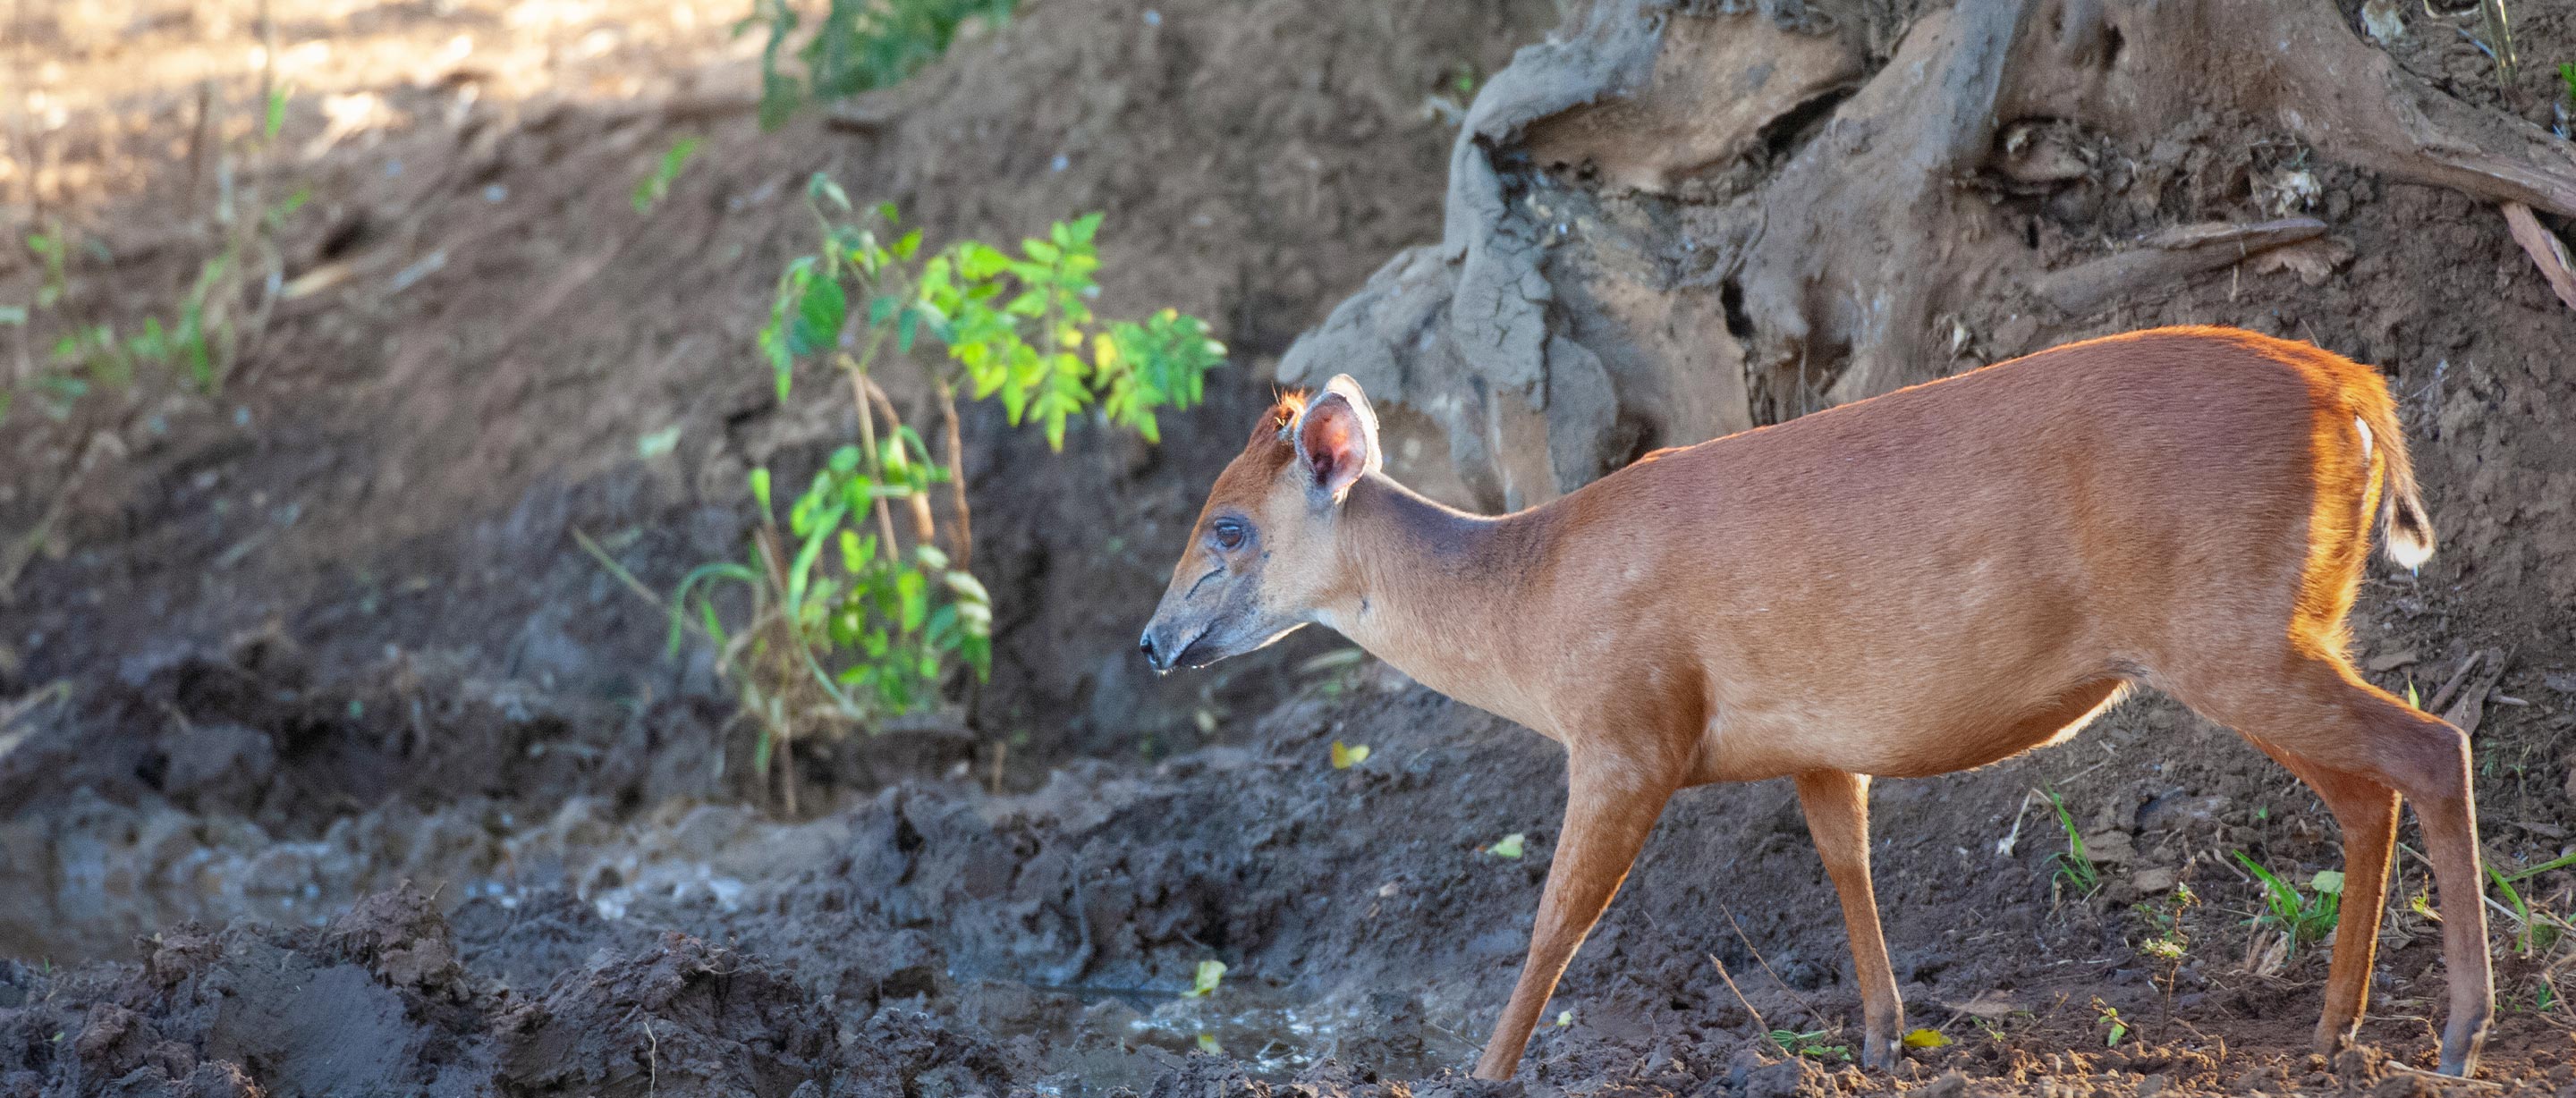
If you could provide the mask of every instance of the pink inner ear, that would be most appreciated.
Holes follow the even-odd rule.
[[[1354,443],[1353,413],[1347,401],[1329,394],[1307,410],[1300,434],[1300,450],[1312,469],[1316,485],[1321,486],[1332,482],[1338,469],[1357,458],[1351,451]]]

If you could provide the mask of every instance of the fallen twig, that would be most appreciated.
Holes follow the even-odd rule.
[[[2501,1089],[2502,1084],[2495,1081],[2446,1075],[2413,1066],[2392,1059],[2384,1062],[2384,1066],[2392,1070],[2403,1072],[2445,1084],[2452,1084],[2488,1088]]]
[[[2485,653],[2484,650],[2473,650],[2463,661],[2424,707],[2426,712],[2440,711],[2466,681]]]
[[[50,701],[61,701],[70,699],[72,685],[69,679],[55,681],[30,692],[18,699],[0,702],[0,731],[5,731],[29,713]]]
[[[2233,264],[2265,250],[2318,238],[2327,230],[2324,223],[2314,218],[2296,217],[2255,223],[2208,222],[2169,228],[2140,239],[2132,249],[2037,277],[2031,288],[2069,314],[2082,315],[2132,291]]]
[[[2013,817],[2013,824],[2007,835],[1996,843],[1996,854],[2003,857],[2010,857],[2016,847],[2023,820],[2038,792],[2035,788],[2028,791]]]
[[[1731,926],[1754,959],[1782,990],[1798,1001],[1801,1007],[1812,1019],[1821,1019],[1822,1015],[1813,1002],[1791,985],[1773,968],[1743,930],[1730,908],[1721,905],[1721,910],[1726,914]]]
[[[106,450],[124,451],[123,441],[111,432],[101,431],[91,437],[44,513],[30,529],[13,543],[0,546],[0,607],[14,603],[14,584],[25,568],[48,541],[82,482]]]
[[[1736,983],[1724,963],[1712,953],[1707,955],[1720,974],[1722,979],[1750,1016],[1759,1032],[1766,1035],[1771,1031],[1759,1010],[1752,1005]]]
[[[2484,703],[2488,695],[2502,680],[2508,661],[2507,653],[2500,649],[2488,649],[2483,652],[2480,671],[2458,694],[2450,707],[2442,713],[2443,719],[2460,728],[2464,735],[2474,735],[2483,721]]]
[[[2538,221],[2531,207],[2521,202],[2505,201],[2500,206],[2513,238],[2531,258],[2558,298],[2572,309],[2576,309],[2576,271],[2571,271],[2570,257],[2565,244]]]

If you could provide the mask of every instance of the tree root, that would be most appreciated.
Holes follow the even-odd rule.
[[[1282,380],[1310,385],[1347,371],[1445,445],[1466,492],[1486,507],[1523,507],[1573,488],[1653,447],[1680,444],[1941,375],[1971,338],[1957,317],[2011,306],[2078,319],[2288,244],[2313,253],[2273,264],[2321,277],[2327,225],[2310,219],[2140,229],[2131,244],[2069,264],[2025,237],[2005,201],[2075,184],[2113,158],[2165,173],[2218,118],[2278,130],[2323,156],[2394,180],[2452,188],[2505,206],[2517,237],[2573,306],[2576,287],[2530,209],[2576,216],[2576,147],[2510,115],[2460,102],[2416,79],[2356,34],[2329,0],[1966,0],[1897,28],[1868,22],[1882,6],[1812,0],[1795,26],[1757,14],[1693,15],[1637,0],[1600,0],[1548,44],[1526,49],[1479,94],[1453,149],[1445,239],[1398,255],[1281,361]],[[2035,150],[2022,139],[2042,130],[2064,140]]]
[[[2256,252],[2317,238],[2327,230],[2323,221],[2301,217],[2251,224],[2210,223],[2165,230],[2141,240],[2136,248],[2065,269],[2039,275],[2030,283],[2033,290],[2068,314],[2084,314],[2145,289],[2196,274],[2231,266]]]

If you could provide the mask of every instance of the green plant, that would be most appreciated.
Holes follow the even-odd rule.
[[[690,137],[679,140],[660,158],[654,171],[638,182],[631,198],[631,204],[637,213],[645,213],[668,194],[671,185],[702,143],[700,138]]]
[[[2249,925],[2268,926],[2286,934],[2293,954],[2299,945],[2321,941],[2336,923],[2344,881],[2342,872],[2321,870],[2312,877],[2310,888],[2305,892],[2260,864],[2240,850],[2233,856],[2262,886],[2264,909],[2248,920]]]
[[[1830,1038],[1830,1031],[1820,1030],[1803,1032],[1785,1029],[1774,1029],[1767,1032],[1766,1037],[1786,1054],[1834,1062],[1850,1060],[1848,1045],[1826,1043]]]
[[[837,447],[779,519],[768,468],[752,469],[747,480],[757,515],[745,559],[704,564],[686,575],[666,604],[674,653],[693,632],[711,644],[746,717],[758,730],[751,761],[763,781],[780,762],[786,809],[795,812],[792,740],[811,730],[867,729],[938,703],[951,672],[962,666],[976,683],[990,676],[991,596],[971,572],[971,520],[959,428],[958,395],[999,400],[1013,426],[1035,421],[1059,451],[1072,417],[1088,410],[1107,424],[1158,441],[1157,410],[1190,407],[1202,398],[1204,374],[1222,363],[1224,351],[1199,320],[1166,310],[1142,322],[1103,322],[1094,315],[1097,214],[1054,225],[1045,239],[1024,240],[1016,256],[973,240],[925,251],[919,230],[901,232],[890,204],[859,221],[841,188],[818,174],[806,191],[818,228],[818,248],[787,263],[757,345],[782,403],[792,398],[799,370],[820,366],[839,376],[857,422],[858,442]],[[941,421],[946,460],[940,462],[874,376],[892,361],[914,366]],[[586,537],[584,546],[638,590],[651,594]],[[931,492],[944,483],[950,503],[944,521],[933,510]]]
[[[49,308],[57,304],[68,287],[67,260],[68,242],[58,222],[51,232],[30,234],[25,241],[29,251],[38,258],[42,272],[34,303],[36,309]]]
[[[2080,897],[2092,895],[2100,885],[2100,867],[2089,857],[2075,821],[2058,793],[2046,790],[2045,794],[2054,810],[2068,843],[2067,852],[2051,855],[2053,889],[2069,888]]]
[[[1357,682],[1360,668],[1367,660],[1366,651],[1354,647],[1325,652],[1302,662],[1296,670],[1299,677],[1312,682],[1314,689],[1324,697],[1338,697],[1352,689]]]
[[[2558,67],[2558,75],[2562,85],[2562,98],[2569,108],[2576,109],[2576,62],[2562,62]]]
[[[2105,1003],[2096,996],[2091,1004],[2097,1015],[2097,1021],[2106,1028],[2106,1046],[2116,1046],[2130,1033],[2131,1028],[2116,1008]]]
[[[2147,934],[2136,946],[2140,954],[2177,969],[2187,954],[2190,942],[2183,917],[2185,912],[2198,903],[2198,898],[2188,885],[2178,883],[2172,892],[2163,897],[2134,905],[2133,910],[2146,925]]]
[[[26,246],[39,262],[41,274],[32,307],[14,307],[8,317],[20,331],[18,384],[31,387],[44,399],[47,415],[62,420],[82,397],[100,389],[121,390],[133,385],[143,366],[169,370],[182,385],[203,394],[216,394],[248,343],[264,331],[268,313],[284,291],[276,237],[310,196],[303,187],[274,202],[264,199],[262,185],[236,171],[236,161],[262,158],[282,131],[288,89],[271,90],[260,129],[220,160],[214,221],[222,246],[204,262],[168,322],[148,315],[133,334],[121,337],[107,324],[75,324],[58,336],[41,364],[28,352],[26,343],[37,314],[57,306],[69,291],[68,258],[72,243],[62,226],[28,236]],[[0,387],[0,418],[9,411],[15,386]]]
[[[1000,23],[1011,15],[1017,0],[827,0],[823,17],[801,44],[790,48],[803,19],[794,0],[755,0],[752,12],[734,27],[737,35],[763,25],[768,32],[762,55],[762,96],[759,115],[764,128],[775,128],[806,101],[835,99],[898,83],[942,55],[959,32],[972,22]],[[802,65],[802,73],[787,71],[786,62],[791,57]]]
[[[2508,874],[2500,872],[2491,862],[2485,865],[2485,871],[2504,898],[2506,908],[2516,922],[2521,952],[2528,957],[2535,949],[2546,950],[2552,947],[2569,927],[2563,919],[2539,908],[2517,886],[2520,882],[2541,873],[2576,865],[2576,854],[2570,854]]]
[[[1205,998],[1213,995],[1220,987],[1228,966],[1221,961],[1211,959],[1199,962],[1194,972],[1192,987],[1182,996],[1186,998]]]

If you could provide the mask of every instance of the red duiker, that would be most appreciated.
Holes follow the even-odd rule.
[[[2471,1072],[2492,1006],[2468,745],[2461,731],[2366,683],[2349,663],[2347,626],[2377,516],[2396,564],[2418,566],[2434,547],[2388,388],[2373,370],[2313,347],[2226,328],[2170,328],[2091,340],[1683,449],[1663,451],[1554,501],[1504,517],[1472,516],[1426,500],[1383,475],[1373,411],[1349,377],[1273,407],[1217,481],[1140,646],[1156,670],[1202,666],[1320,622],[1432,689],[1528,726],[1566,747],[1570,797],[1523,969],[1475,1073],[1507,1079],[1567,963],[1619,886],[1672,793],[1702,784],[1791,777],[1847,922],[1865,1021],[1862,1063],[1884,1069],[1899,1058],[1903,1013],[1871,892],[1865,795],[1871,777],[1922,777],[1982,766],[2071,736],[2134,685],[2152,686],[2241,734],[2313,787],[2342,826],[2347,874],[2317,1046],[2329,1052],[2353,1041],[2364,1009],[2401,795],[2414,804],[2438,885],[2451,998],[2439,1065],[2447,1073]]]

